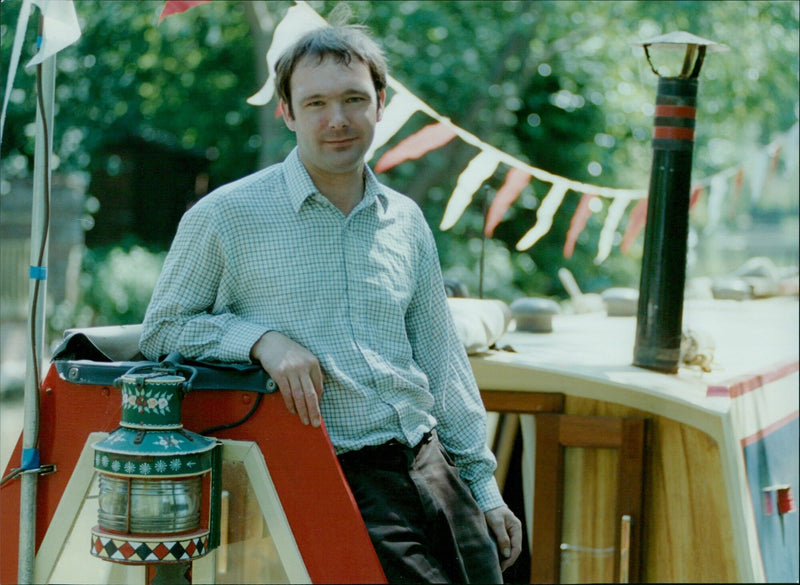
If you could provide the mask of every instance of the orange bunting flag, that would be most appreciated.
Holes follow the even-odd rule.
[[[733,186],[733,190],[728,208],[729,216],[731,219],[736,217],[738,210],[738,203],[741,193],[744,180],[744,171],[743,167],[739,167],[734,177]]]
[[[176,14],[182,13],[196,6],[207,3],[210,3],[211,0],[167,0],[165,3],[160,16],[158,24],[159,24],[167,17]]]
[[[780,155],[783,148],[779,145],[774,148],[770,154],[771,159],[770,162],[770,172],[774,173],[777,169],[780,161]]]
[[[704,188],[701,184],[691,191],[689,205],[689,209],[692,210],[699,200],[702,195],[704,191]]]
[[[485,236],[491,238],[495,229],[502,219],[506,212],[518,197],[524,188],[530,181],[531,177],[530,173],[516,167],[511,167],[508,172],[504,183],[496,193],[488,209],[484,231]]]
[[[627,253],[640,232],[645,225],[647,217],[647,210],[648,198],[641,198],[631,211],[629,217],[625,232],[621,241],[620,249],[623,253]]]
[[[428,152],[443,146],[456,137],[456,132],[448,125],[441,123],[428,125],[400,142],[394,147],[382,155],[373,168],[376,173],[381,173],[407,160],[416,160]]]
[[[564,258],[569,259],[572,257],[577,239],[584,229],[592,212],[590,205],[591,201],[598,195],[592,194],[583,194],[577,206],[571,221],[567,235],[563,251]]]
[[[737,171],[734,180],[734,187],[735,189],[734,196],[738,198],[743,184],[744,176],[744,169],[740,167]]]

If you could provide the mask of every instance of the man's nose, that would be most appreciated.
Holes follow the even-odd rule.
[[[347,118],[343,104],[337,103],[332,103],[329,120],[329,126],[333,128],[338,128],[345,127],[349,124]]]

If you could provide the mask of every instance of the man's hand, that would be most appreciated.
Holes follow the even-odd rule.
[[[318,359],[304,347],[276,331],[268,331],[251,348],[251,358],[259,362],[263,368],[277,384],[288,410],[293,414],[298,414],[303,424],[311,424],[316,427],[321,425],[321,417],[319,403],[323,390],[323,377]]]
[[[511,511],[506,505],[485,512],[486,521],[497,543],[499,549],[501,570],[505,571],[509,567],[514,564],[521,551],[522,541],[522,526],[521,522]]]

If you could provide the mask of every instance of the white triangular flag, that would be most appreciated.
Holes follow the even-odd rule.
[[[598,252],[594,262],[597,266],[609,257],[613,244],[614,235],[628,205],[631,200],[631,196],[626,194],[620,194],[615,196],[611,204],[599,237],[598,244]]]
[[[72,0],[32,0],[34,4],[38,5],[43,17],[43,27],[40,47],[37,53],[26,66],[30,67],[39,64],[59,51],[77,41],[81,35],[80,27],[74,5]]]
[[[394,95],[386,105],[381,119],[376,126],[375,133],[371,146],[365,155],[365,160],[369,161],[378,149],[391,139],[410,118],[414,113],[420,109],[421,101],[412,94],[408,92],[401,92]]]
[[[784,171],[784,175],[788,177],[796,170],[798,163],[798,149],[800,149],[798,142],[800,139],[800,124],[795,123],[793,127],[783,135],[783,140],[784,146],[783,159],[785,162]]]
[[[556,181],[552,186],[548,193],[543,200],[537,211],[537,219],[535,225],[527,232],[523,236],[516,245],[517,251],[523,251],[528,249],[533,246],[536,242],[548,232],[552,226],[554,215],[561,203],[568,189],[568,183],[565,181]]]
[[[752,166],[749,170],[750,186],[750,191],[751,201],[755,202],[759,200],[762,194],[764,187],[770,162],[770,156],[766,149],[763,149],[752,158]]]
[[[483,151],[474,157],[458,178],[456,186],[449,200],[440,225],[440,229],[445,230],[449,229],[456,223],[472,200],[472,196],[477,190],[495,171],[500,161],[495,153],[488,151]]]
[[[264,86],[255,94],[246,100],[250,105],[265,105],[271,100],[275,92],[275,65],[282,53],[307,32],[327,25],[326,20],[305,2],[298,2],[295,6],[290,7],[284,17],[276,27],[273,36],[272,42],[266,54],[269,74]]]
[[[723,175],[716,175],[711,179],[709,187],[708,208],[708,222],[703,233],[711,233],[715,230],[719,223],[722,215],[722,208],[727,190],[727,178]]]

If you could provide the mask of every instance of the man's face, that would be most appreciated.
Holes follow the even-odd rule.
[[[287,105],[282,106],[284,120],[289,128],[296,133],[300,158],[311,174],[345,174],[362,171],[364,156],[372,141],[375,125],[382,115],[385,92],[377,95],[368,66],[356,58],[347,65],[337,62],[335,58],[326,57],[320,63],[307,57],[300,60],[291,76],[290,83],[293,116],[289,114]]]

